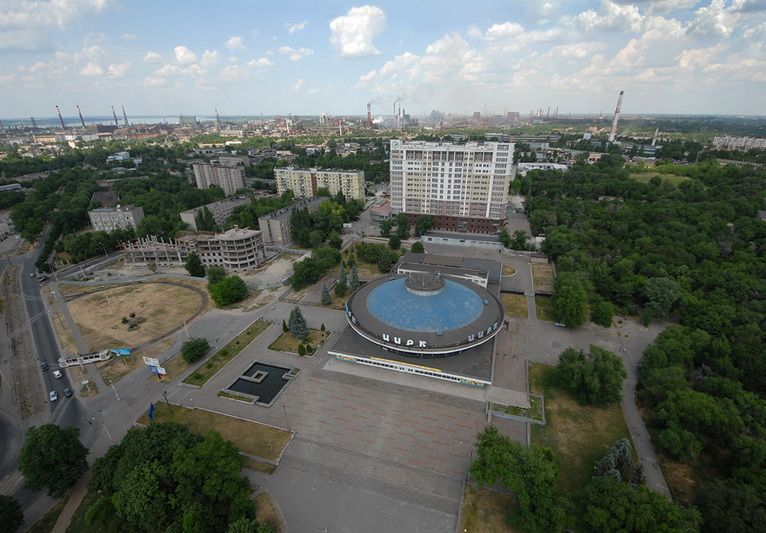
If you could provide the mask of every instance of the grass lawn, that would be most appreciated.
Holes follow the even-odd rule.
[[[554,272],[552,264],[548,263],[539,263],[531,262],[534,287],[535,292],[541,292],[552,293],[554,290]]]
[[[97,496],[97,493],[92,493],[88,491],[81,502],[79,506],[72,517],[70,524],[67,529],[67,533],[91,533],[89,532],[98,533],[96,529],[92,529],[87,523],[85,517],[88,508],[95,500]]]
[[[551,297],[543,296],[535,296],[536,310],[537,318],[540,320],[555,321],[555,316],[552,299]]]
[[[644,172],[640,173],[633,173],[629,174],[630,179],[644,183],[648,183],[653,177],[657,176],[661,178],[663,182],[672,184],[677,186],[684,181],[691,179],[687,176],[681,176],[673,174],[654,172]]]
[[[492,404],[493,409],[507,414],[524,417],[540,421],[543,421],[543,398],[539,395],[530,394],[530,408],[523,408],[516,406],[509,406],[497,404]]]
[[[505,293],[501,293],[501,300],[505,313],[510,316],[518,318],[528,318],[528,312],[527,299],[525,295],[521,294]]]
[[[29,529],[29,533],[48,533],[52,531],[68,499],[68,496],[60,499],[49,512],[45,514],[42,518]]]
[[[510,276],[514,275],[517,271],[516,268],[511,265],[508,265],[504,264],[502,270],[502,276]]]
[[[283,530],[282,525],[275,507],[274,501],[271,495],[267,491],[262,491],[256,496],[255,501],[256,515],[259,522],[272,525],[277,533],[282,533]]]
[[[461,520],[459,531],[470,533],[515,533],[521,530],[513,528],[509,523],[509,518],[516,505],[515,498],[511,495],[499,493],[486,489],[479,489],[466,485]]]
[[[176,422],[186,426],[194,433],[204,435],[211,430],[217,431],[224,438],[230,440],[242,453],[258,456],[268,460],[276,460],[289,441],[291,433],[287,431],[258,423],[198,409],[194,409],[173,405],[171,413],[166,403],[158,401],[155,405],[155,421],[162,422]],[[146,425],[151,423],[145,413],[138,421]]]
[[[182,382],[202,387],[207,381],[243,350],[246,346],[267,329],[270,323],[260,319],[253,323],[225,346],[211,357],[193,373]]]
[[[619,403],[608,407],[599,407],[582,405],[570,394],[555,383],[555,368],[539,364],[530,364],[529,369],[530,392],[545,395],[546,426],[532,425],[532,444],[550,447],[553,451],[559,470],[559,486],[565,493],[578,489],[586,484],[590,478],[595,464],[618,439],[630,436]]]
[[[301,341],[295,337],[288,331],[281,334],[268,348],[272,350],[293,353],[297,355]],[[308,341],[303,341],[304,345],[309,343],[314,350],[310,353],[305,355],[313,355],[329,335],[330,331],[322,331],[315,329],[309,329]]]
[[[122,346],[135,347],[158,338],[182,326],[185,320],[192,318],[205,304],[199,293],[188,287],[182,287],[165,283],[142,283],[115,287],[76,298],[67,304],[87,346],[93,351]],[[133,330],[122,319],[127,319],[132,312],[138,324]]]

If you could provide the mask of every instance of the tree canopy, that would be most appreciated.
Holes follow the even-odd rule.
[[[31,427],[26,435],[19,457],[19,466],[28,486],[36,491],[45,487],[50,495],[59,497],[72,487],[88,468],[87,459],[88,451],[79,441],[79,430],[73,427],[63,428],[54,424],[46,424],[39,427]]]
[[[10,533],[14,533],[20,528],[24,521],[24,516],[22,508],[16,499],[10,496],[4,495],[0,495],[0,522],[3,526],[4,530]]]
[[[557,370],[557,376],[562,385],[569,390],[583,402],[599,405],[606,405],[618,402],[621,397],[622,384],[627,374],[621,359],[611,352],[602,348],[591,345],[589,353],[568,348],[560,355]]]

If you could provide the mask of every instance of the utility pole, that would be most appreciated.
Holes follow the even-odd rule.
[[[171,413],[173,412],[172,407],[168,400],[167,395],[167,391],[163,390],[163,395],[167,405]]]

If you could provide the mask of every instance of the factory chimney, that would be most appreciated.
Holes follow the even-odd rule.
[[[81,121],[82,127],[84,128],[86,127],[79,105],[76,106],[78,113],[79,117]]]
[[[621,90],[619,94],[611,129],[608,140],[611,143],[613,143],[616,137],[617,128],[620,115],[621,107],[624,91]]]
[[[62,116],[58,105],[56,105],[55,108],[59,117],[61,126],[63,130],[66,130],[66,126],[64,122],[64,120]]]
[[[372,120],[371,107],[371,103],[367,103],[367,122],[368,128],[372,129],[373,124]]]

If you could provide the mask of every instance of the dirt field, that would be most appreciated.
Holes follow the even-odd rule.
[[[554,275],[553,266],[549,263],[531,263],[534,285],[534,290],[538,293],[540,292],[549,294],[554,292]]]
[[[501,300],[505,313],[510,316],[518,318],[528,318],[528,305],[526,296],[521,294],[503,293],[501,295]]]
[[[90,349],[97,350],[120,346],[135,348],[148,342],[161,337],[182,326],[184,320],[189,320],[204,304],[202,296],[190,288],[160,283],[150,283],[116,287],[79,297],[68,303],[70,311],[75,320],[86,343]],[[130,313],[135,313],[134,321],[139,322],[135,329],[129,330],[129,324],[123,323],[123,318],[130,319]]]

